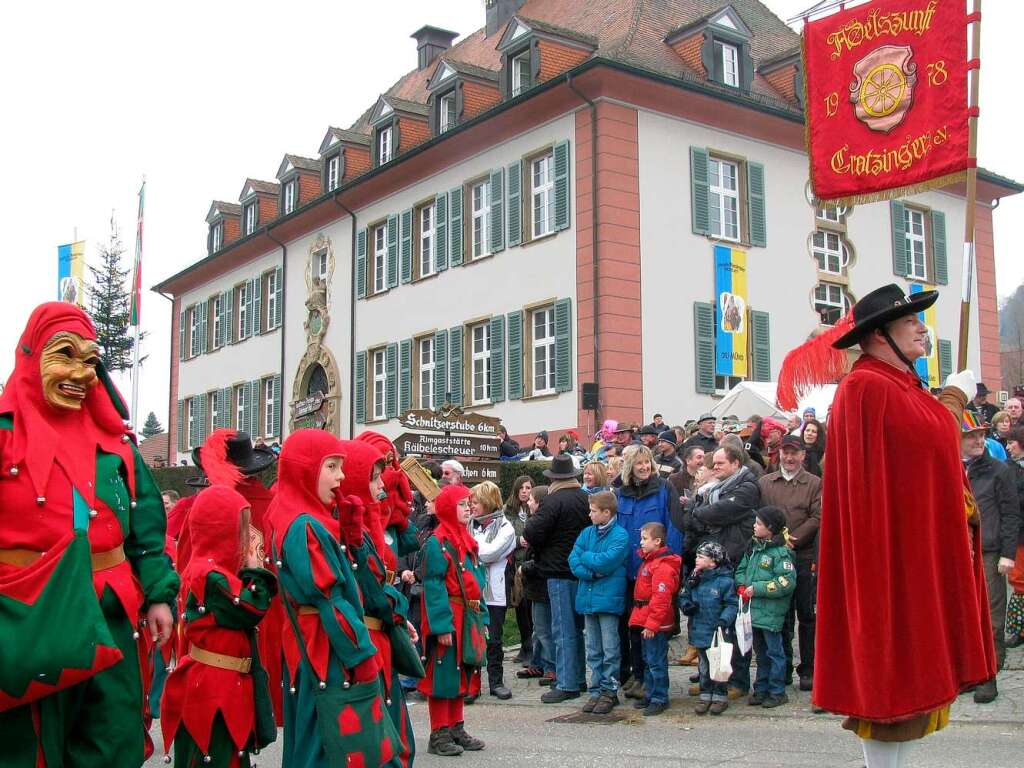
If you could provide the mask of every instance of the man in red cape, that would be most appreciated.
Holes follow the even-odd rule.
[[[909,743],[946,726],[951,703],[961,691],[994,676],[995,663],[981,555],[977,510],[962,466],[959,448],[959,417],[976,386],[969,370],[952,376],[937,400],[915,374],[913,361],[924,355],[928,330],[917,316],[939,297],[933,290],[907,296],[893,283],[868,294],[852,309],[853,326],[831,344],[842,351],[858,343],[863,353],[839,385],[829,418],[821,518],[814,704],[826,710],[848,716],[843,725],[861,738],[868,768],[902,765]]]

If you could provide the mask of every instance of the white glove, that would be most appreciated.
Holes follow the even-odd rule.
[[[1014,568],[1015,562],[1013,559],[1002,557],[998,560],[997,569],[998,573],[1004,575],[1010,572]]]
[[[973,371],[967,369],[957,373],[949,375],[944,383],[946,387],[955,387],[960,390],[966,395],[968,402],[975,398],[977,391],[977,383],[975,375]]]

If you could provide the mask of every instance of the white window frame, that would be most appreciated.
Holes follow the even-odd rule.
[[[372,388],[371,393],[373,420],[380,421],[386,419],[386,373],[385,350],[381,349],[371,352]]]
[[[196,428],[195,421],[195,398],[190,398],[186,400],[186,422],[187,426],[186,437],[187,449],[190,450],[195,446]]]
[[[328,251],[324,249],[313,254],[313,262],[311,267],[313,271],[313,277],[326,281],[328,269]]]
[[[519,95],[530,87],[531,63],[531,55],[529,49],[511,58],[510,62],[511,72],[511,97],[515,97]],[[525,72],[521,69],[525,63]]]
[[[457,117],[456,112],[456,95],[453,90],[440,97],[438,106],[439,112],[439,133],[443,133],[455,126]]]
[[[927,265],[928,261],[925,212],[909,207],[904,207],[904,219],[907,265],[907,278],[922,280],[927,280]],[[914,232],[915,224],[919,224],[920,232]],[[914,251],[917,246],[921,247],[919,254]]]
[[[387,263],[387,233],[385,224],[381,224],[374,228],[373,275],[373,293],[376,294],[384,292],[387,286],[387,277],[386,273]]]
[[[248,337],[245,332],[247,313],[247,303],[248,283],[244,282],[238,286],[237,299],[237,303],[238,311],[235,313],[237,318],[237,330],[236,339],[240,341]]]
[[[846,214],[848,210],[845,206],[830,207],[826,206],[820,206],[816,208],[816,218],[820,220],[840,224],[842,223],[842,219]]]
[[[837,320],[846,314],[850,308],[849,298],[842,285],[825,281],[821,281],[815,286],[813,306],[819,317],[819,325],[830,326],[835,323],[826,323],[822,317],[819,306],[840,311]],[[819,294],[820,289],[824,289],[824,297]]]
[[[336,154],[329,158],[327,164],[327,191],[333,191],[338,188],[340,180],[340,155]]]
[[[720,45],[722,60],[722,65],[723,83],[728,86],[738,88],[740,84],[739,71],[739,48],[733,44],[721,42]]]
[[[740,241],[740,228],[741,216],[739,186],[739,177],[740,167],[739,163],[712,156],[709,160],[709,193],[711,214],[710,229],[712,235],[721,239],[736,242]],[[732,187],[727,186],[729,179],[726,169],[732,169]],[[734,220],[729,227],[729,213],[734,215]]]
[[[531,204],[532,218],[532,238],[538,238],[553,233],[555,229],[554,215],[555,211],[554,190],[554,160],[553,153],[549,152],[530,161]]]
[[[295,210],[297,199],[298,183],[298,179],[296,178],[284,184],[283,212],[286,216]]]
[[[245,412],[248,404],[249,394],[249,389],[248,384],[244,384],[235,385],[234,390],[235,403],[234,426],[235,430],[242,430],[245,419]]]
[[[223,244],[223,222],[217,222],[212,226],[211,245],[211,254],[219,251]]]
[[[818,271],[835,275],[842,275],[848,264],[848,251],[840,233],[827,229],[816,229],[812,236],[812,255],[815,260]]]
[[[274,414],[276,410],[276,403],[274,399],[273,386],[274,382],[274,378],[267,378],[263,380],[264,396],[264,437],[269,438],[277,436],[270,430],[274,420]]]
[[[217,391],[208,393],[207,400],[209,405],[211,432],[218,427],[218,418],[219,414],[218,405],[219,400]]]
[[[245,235],[249,235],[253,233],[257,225],[258,207],[258,200],[254,200],[244,205],[244,217]]]
[[[393,157],[393,149],[392,145],[393,133],[393,125],[389,125],[378,130],[378,165],[383,165],[390,161]]]
[[[277,298],[277,286],[278,274],[276,270],[267,272],[266,306],[267,310],[267,320],[265,326],[267,330],[276,328],[275,322]]]
[[[725,396],[732,389],[744,380],[744,377],[715,375],[715,394],[719,396]]]
[[[200,334],[200,327],[199,304],[193,306],[188,310],[189,322],[189,358],[199,356],[201,347]]]
[[[471,259],[481,258],[490,255],[490,233],[489,229],[490,209],[490,182],[485,179],[473,185],[470,190],[471,210],[471,217],[472,249]]]
[[[424,277],[432,275],[436,272],[436,204],[432,203],[420,208],[417,213],[419,220],[419,276]]]
[[[491,362],[490,333],[490,322],[484,322],[469,327],[471,371],[470,382],[470,399],[472,405],[490,404],[490,383],[489,379]]]
[[[420,339],[418,343],[418,366],[419,400],[418,407],[421,409],[432,410],[434,405],[434,398],[433,394],[436,366],[434,350],[434,339],[431,335]]]
[[[218,342],[221,334],[222,318],[222,297],[220,293],[212,298],[211,303],[212,324],[213,328],[212,343],[211,345],[214,350],[221,346]]]
[[[550,306],[533,310],[530,316],[531,348],[530,365],[531,389],[532,395],[544,395],[554,393],[556,389],[554,312],[554,306]],[[538,333],[538,321],[540,321],[544,334]],[[544,366],[544,371],[538,371],[539,364]]]

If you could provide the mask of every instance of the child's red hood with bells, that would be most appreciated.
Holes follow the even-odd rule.
[[[189,516],[189,530],[192,550],[190,560],[182,576],[182,596],[193,593],[201,605],[205,602],[205,585],[209,572],[217,571],[226,577],[233,594],[237,594],[240,584],[237,574],[242,564],[244,554],[242,541],[241,520],[241,511],[249,506],[249,502],[233,489],[220,485],[213,485],[198,494]]]
[[[387,498],[381,502],[383,514],[383,525],[387,527],[394,526],[401,532],[407,528],[413,499],[411,485],[398,459],[398,453],[393,443],[385,436],[377,432],[368,430],[359,434],[354,440],[374,445],[385,457],[389,451],[393,459],[384,468],[382,477]]]
[[[339,489],[344,496],[355,495],[361,500],[365,509],[364,518],[364,529],[369,535],[377,552],[389,570],[394,570],[397,565],[397,560],[385,540],[383,515],[380,501],[371,497],[369,488],[374,466],[383,464],[384,456],[379,450],[368,442],[357,440],[353,441],[341,441],[346,454],[343,466],[344,478]]]

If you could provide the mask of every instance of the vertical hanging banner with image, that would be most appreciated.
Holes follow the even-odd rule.
[[[813,194],[820,200],[852,204],[894,198],[964,180],[967,168],[974,166],[968,152],[968,71],[978,63],[967,61],[967,4],[961,0],[878,0],[807,22],[804,28],[806,130]]]
[[[85,307],[85,289],[84,278],[85,256],[85,241],[77,241],[72,243],[58,246],[58,283],[57,300],[72,303],[81,307]]]
[[[935,388],[940,386],[940,374],[936,310],[936,304],[917,314],[919,318],[927,327],[928,333],[928,339],[926,343],[926,355],[915,361],[916,372],[920,378],[928,384],[929,388]],[[936,286],[931,285],[913,284],[909,287],[911,295],[926,291],[936,290]]]
[[[720,244],[714,246],[716,307],[716,358],[715,372],[717,376],[748,377],[748,352],[746,251]]]

